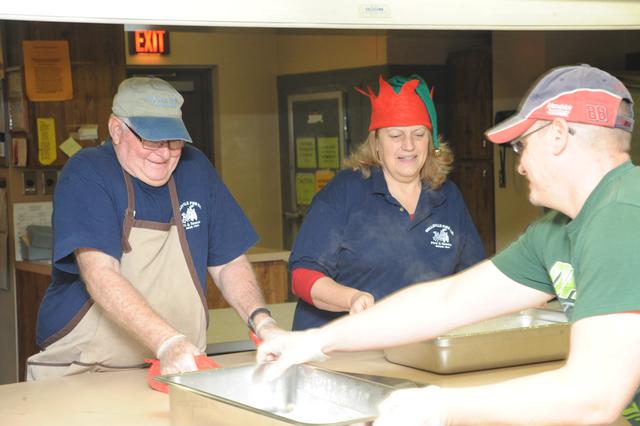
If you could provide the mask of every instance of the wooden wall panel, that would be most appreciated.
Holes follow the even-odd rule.
[[[26,359],[39,351],[36,342],[36,329],[38,310],[43,297],[50,282],[50,275],[45,275],[34,272],[17,269],[16,272],[16,291],[18,342],[18,377],[20,381],[25,381],[26,365]]]
[[[287,263],[283,261],[270,261],[264,262],[251,263],[258,281],[264,294],[265,300],[267,304],[280,303],[286,302],[288,298],[288,278]],[[207,275],[207,301],[209,309],[230,307],[213,281],[208,273]]]
[[[90,141],[77,141],[84,147],[96,145],[108,136],[107,122],[111,109],[112,99],[118,85],[126,76],[123,26],[118,25],[33,22],[16,22],[7,23],[7,32],[12,34],[7,47],[8,65],[13,66],[22,66],[22,40],[68,40],[72,72],[73,92],[74,98],[68,101],[50,102],[30,102],[30,128],[27,136],[29,141],[28,167],[46,167],[38,162],[36,118],[55,118],[57,145],[63,142],[82,124],[98,124],[99,139]],[[58,149],[56,161],[47,167],[62,167],[68,156]]]
[[[491,55],[487,50],[458,51],[450,55],[447,61],[447,127],[448,140],[455,156],[454,167],[450,177],[458,186],[465,200],[466,204],[483,242],[487,256],[495,254],[495,212],[493,174],[493,145],[484,140],[483,132],[492,125]]]

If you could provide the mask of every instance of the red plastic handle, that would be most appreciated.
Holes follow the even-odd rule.
[[[257,336],[254,332],[250,330],[249,333],[249,335],[251,339],[256,346],[257,348],[262,342],[263,341],[259,338]]]
[[[160,375],[160,361],[156,359],[145,359],[145,362],[151,364],[147,376],[147,384],[153,389],[164,393],[168,393],[168,385],[154,380],[156,376]],[[207,355],[198,355],[194,357],[198,370],[204,370],[212,368],[219,368],[220,366],[213,360],[208,358]]]

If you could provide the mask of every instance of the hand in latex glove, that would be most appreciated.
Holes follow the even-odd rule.
[[[198,368],[194,357],[202,354],[185,336],[179,335],[167,339],[167,344],[163,343],[157,353],[157,357],[160,362],[161,370],[161,374],[169,374],[196,371]]]
[[[375,301],[373,296],[367,292],[360,291],[351,298],[350,303],[350,309],[349,314],[352,315],[358,313],[367,309],[374,305]]]
[[[290,366],[310,361],[322,361],[328,358],[322,351],[317,329],[309,329],[309,330],[298,332],[285,332],[279,335],[274,338],[264,342],[258,347],[257,356],[258,363],[263,363],[273,361],[265,372],[265,378],[268,380],[274,380],[282,375]]]
[[[429,386],[425,387],[412,389],[406,389],[395,391],[379,405],[379,418],[374,422],[374,426],[388,426],[393,425],[414,426],[445,426],[446,406],[444,405],[443,390],[437,386]]]

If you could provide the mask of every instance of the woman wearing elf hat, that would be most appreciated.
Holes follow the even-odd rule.
[[[293,330],[301,330],[320,326],[346,313],[356,313],[368,308],[381,298],[412,283],[430,280],[455,273],[483,259],[485,255],[482,243],[457,187],[447,179],[453,159],[450,149],[438,139],[436,111],[427,86],[419,76],[394,77],[386,81],[381,76],[378,96],[369,87],[368,92],[356,89],[371,99],[372,111],[368,138],[345,162],[348,168],[342,171],[316,195],[295,242],[290,259],[293,292],[300,297],[295,313]]]

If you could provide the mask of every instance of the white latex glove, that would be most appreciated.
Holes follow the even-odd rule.
[[[379,405],[379,416],[373,426],[394,426],[398,425],[409,426],[445,426],[446,410],[443,399],[443,390],[437,386],[429,386],[420,388],[399,390],[392,393]]]
[[[181,335],[176,338],[167,338],[168,344],[163,343],[157,353],[157,357],[160,362],[161,374],[170,374],[194,371],[198,370],[194,357],[202,354],[186,337]]]
[[[367,292],[360,291],[354,295],[350,301],[350,309],[349,314],[352,315],[358,313],[367,309],[374,305],[375,301],[373,296]]]
[[[265,341],[273,339],[283,334],[286,334],[287,332],[279,327],[275,322],[269,322],[261,327],[258,331],[257,336],[260,340]]]
[[[318,331],[316,328],[298,332],[286,332],[264,342],[258,347],[257,354],[257,363],[269,363],[268,368],[264,372],[265,379],[272,381],[281,376],[290,366],[310,361],[323,361],[328,358],[322,351],[321,345],[317,335]]]

